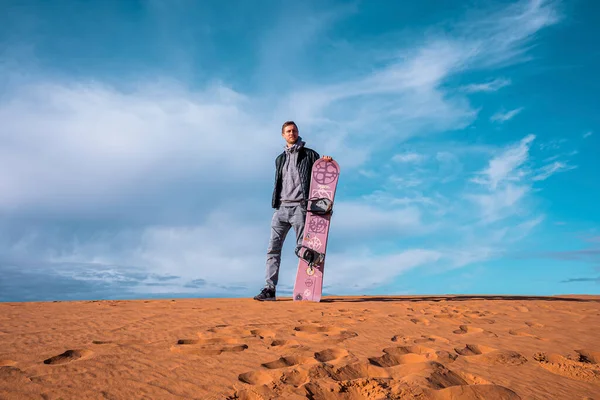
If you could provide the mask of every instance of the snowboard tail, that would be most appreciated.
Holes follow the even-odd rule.
[[[307,204],[307,209],[303,239],[301,244],[296,250],[296,254],[299,258],[293,298],[294,301],[310,301],[319,302],[321,298],[328,237],[331,218],[333,213],[333,209],[340,168],[335,160],[327,161],[320,159],[313,164],[310,186],[310,197]]]

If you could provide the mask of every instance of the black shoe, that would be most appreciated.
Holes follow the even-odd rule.
[[[276,290],[273,288],[263,288],[261,292],[253,298],[256,300],[261,301],[275,301],[276,299]]]

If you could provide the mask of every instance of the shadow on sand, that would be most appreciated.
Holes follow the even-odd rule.
[[[526,301],[530,300],[555,301],[588,302],[600,302],[600,296],[587,296],[583,295],[579,296],[527,296],[505,295],[446,295],[444,296],[365,296],[361,297],[355,296],[341,297],[325,297],[321,299],[321,303],[368,302],[439,302],[443,301],[450,302],[481,300],[514,301]]]

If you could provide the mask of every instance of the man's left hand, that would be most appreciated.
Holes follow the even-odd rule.
[[[332,161],[332,157],[331,156],[323,155],[322,158],[323,159],[326,161]]]

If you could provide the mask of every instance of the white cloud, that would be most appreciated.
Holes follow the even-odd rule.
[[[114,276],[126,276],[129,265],[149,274],[174,276],[169,281],[170,285],[156,286],[148,286],[143,282],[138,286],[132,286],[131,290],[149,293],[182,292],[235,294],[227,288],[233,286],[241,286],[237,292],[244,291],[244,287],[259,289],[264,283],[264,267],[269,234],[268,217],[257,223],[244,220],[241,206],[227,206],[210,213],[203,224],[180,226],[149,226],[139,230],[122,230],[115,233],[97,231],[91,239],[76,243],[68,251],[47,256],[47,260],[58,265],[67,263],[75,265],[80,265],[91,262],[104,266],[113,266]],[[62,275],[82,280],[81,270],[63,270]],[[197,279],[203,279],[207,284],[202,287],[190,289],[184,286]],[[291,230],[286,244],[293,242],[294,231]],[[263,248],[264,252],[256,251]]]
[[[480,177],[472,179],[473,182],[489,186],[493,190],[497,189],[498,185],[506,181],[520,181],[526,173],[520,168],[528,161],[529,149],[533,140],[535,139],[535,135],[531,134],[523,138],[519,143],[510,146],[502,151],[502,153],[491,159],[487,168],[480,173]]]
[[[531,219],[526,220],[511,228],[511,233],[509,241],[515,242],[525,237],[534,229],[539,225],[546,219],[546,215],[539,215]]]
[[[393,234],[397,237],[408,234],[415,235],[421,234],[425,229],[421,220],[421,213],[419,209],[415,207],[395,208],[376,206],[378,205],[359,202],[340,201],[336,203],[334,215],[332,218],[332,229],[336,229],[337,235],[344,237],[349,236],[359,239],[367,236],[372,238],[376,235],[380,235]]]
[[[494,92],[499,90],[504,87],[508,86],[512,83],[510,79],[499,78],[484,83],[474,84],[470,84],[463,87],[462,90],[470,93],[483,92]]]
[[[213,180],[210,176],[218,171],[222,180],[257,177],[266,172],[265,154],[273,153],[277,142],[266,134],[263,123],[247,111],[250,107],[248,99],[226,87],[217,86],[200,93],[178,92],[170,88],[154,87],[127,94],[99,84],[73,85],[40,84],[21,88],[10,101],[0,104],[0,144],[0,158],[2,165],[0,169],[0,209],[45,208],[73,211],[73,207],[91,209],[106,207],[123,198],[134,199],[140,191],[153,187],[159,187],[181,179],[192,181],[202,176],[208,181]]]
[[[392,161],[400,163],[416,163],[424,160],[426,158],[422,155],[414,152],[407,152],[405,153],[397,154],[392,157]]]
[[[558,172],[568,171],[576,168],[576,166],[571,166],[564,162],[557,161],[553,162],[544,166],[538,170],[536,175],[531,178],[535,181],[540,181],[548,179],[552,175]]]
[[[589,131],[583,134],[583,138],[585,139],[591,136],[592,136],[593,132],[591,131]]]
[[[557,23],[561,18],[553,1],[541,0],[524,0],[515,2],[494,12],[483,10],[473,13],[468,21],[464,22],[466,37],[480,37],[480,32],[486,32],[485,40],[476,40],[478,55],[478,59],[482,67],[488,67],[493,65],[504,66],[529,60],[530,58],[527,52],[530,43],[538,32],[544,28]]]
[[[529,187],[524,185],[519,185],[507,184],[501,189],[495,190],[491,193],[485,194],[470,194],[466,196],[479,206],[482,220],[487,223],[494,222],[520,212],[517,205],[529,191]]]
[[[378,190],[372,193],[361,197],[362,200],[370,204],[381,206],[405,206],[415,204],[421,204],[431,206],[437,206],[439,199],[434,199],[434,198],[425,196],[421,193],[416,193],[412,196],[407,196],[397,197],[393,196],[388,192]]]
[[[550,150],[554,151],[560,149],[563,144],[567,142],[567,139],[562,138],[564,139],[555,139],[544,143],[540,143],[539,146],[540,150],[545,151]]]
[[[324,290],[335,292],[355,293],[365,290],[374,289],[382,285],[390,284],[392,280],[411,269],[435,263],[441,259],[442,253],[434,250],[415,248],[388,255],[381,255],[375,254],[366,248],[360,248],[344,253],[334,253],[328,256],[326,271],[326,279],[324,285]]]
[[[410,174],[406,176],[402,176],[392,175],[388,177],[388,181],[394,186],[398,188],[411,188],[418,187],[423,184],[424,181],[420,178],[416,177],[415,174]]]
[[[377,172],[376,172],[372,170],[361,169],[357,171],[358,173],[359,174],[369,179],[370,179],[374,178],[378,176]]]
[[[439,163],[438,170],[440,177],[441,182],[444,183],[452,181],[456,179],[461,173],[463,169],[463,165],[462,164],[457,156],[450,152],[443,151],[436,153],[436,159]]]
[[[494,122],[498,122],[502,123],[507,121],[513,118],[521,112],[524,108],[522,107],[520,108],[515,109],[505,112],[498,112],[491,117],[490,120]]]
[[[466,197],[476,204],[481,212],[481,220],[485,223],[489,223],[515,216],[525,217],[533,211],[523,204],[533,189],[533,182],[542,181],[556,173],[571,170],[577,167],[561,161],[554,161],[539,168],[533,168],[534,160],[530,160],[529,152],[536,135],[529,134],[518,142],[507,146],[490,160],[487,167],[478,173],[471,181],[484,187],[485,192],[467,193]],[[549,145],[548,149],[558,150],[558,146]],[[534,221],[540,216],[533,217]]]

